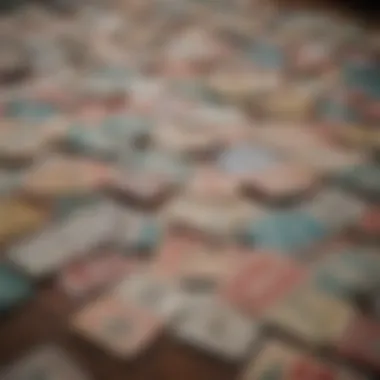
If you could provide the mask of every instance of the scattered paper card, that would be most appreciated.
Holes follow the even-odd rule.
[[[257,326],[251,321],[245,318],[223,301],[212,296],[193,296],[180,310],[177,318],[174,322],[173,327],[175,334],[180,338],[191,344],[223,358],[233,360],[240,360],[244,358],[253,343],[258,336]]]
[[[163,327],[161,322],[155,317],[141,309],[130,304],[126,305],[116,298],[111,296],[105,296],[88,305],[74,316],[71,321],[71,325],[75,332],[99,345],[107,351],[116,356],[122,358],[128,358],[133,357],[145,350],[156,338]]]

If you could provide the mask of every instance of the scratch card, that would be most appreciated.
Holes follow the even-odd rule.
[[[31,159],[45,148],[50,141],[50,137],[45,128],[38,127],[34,127],[31,125],[15,125],[10,128],[4,128],[0,129],[0,157],[11,160],[24,159],[26,160]]]
[[[46,209],[32,204],[20,198],[16,198],[5,198],[0,201],[0,243],[4,243],[8,241],[38,229],[40,227],[47,221],[49,215]]]
[[[195,171],[185,190],[189,195],[195,198],[203,199],[212,202],[225,202],[231,199],[238,198],[239,194],[238,182],[224,173],[219,171],[213,167],[204,165],[198,168]]]
[[[139,213],[132,210],[125,210],[118,212],[118,219],[115,231],[115,239],[121,248],[134,251],[150,251],[154,250],[161,240],[162,234],[162,229],[156,217],[152,214]]]
[[[253,207],[244,200],[232,199],[227,202],[221,203],[213,202],[212,200],[194,199],[193,197],[181,196],[170,203],[165,211],[166,219],[169,224],[185,226],[214,235],[221,236],[227,236],[236,235],[243,227],[245,223],[249,220],[250,216],[261,213],[260,209]]]
[[[42,276],[51,273],[70,260],[74,257],[88,253],[91,249],[96,248],[99,244],[107,242],[112,236],[115,226],[116,221],[115,216],[115,210],[112,204],[106,202],[90,207],[85,207],[72,213],[64,220],[60,221],[37,234],[11,247],[8,253],[8,257],[16,264],[32,276]]]
[[[165,194],[171,189],[172,185],[169,178],[165,178],[164,176],[157,173],[143,172],[136,170],[128,170],[116,173],[114,179],[111,180],[111,186],[112,186],[126,195],[141,202],[149,202],[158,199]]]
[[[244,146],[235,147],[222,153],[219,158],[218,165],[221,170],[231,175],[236,176],[239,178],[249,178],[252,173],[256,173],[274,166],[278,163],[278,161],[275,154],[268,150],[257,146],[243,145]]]
[[[75,125],[70,127],[65,138],[65,142],[70,151],[90,157],[97,157],[108,160],[114,158],[122,148],[120,140],[113,139],[105,133],[105,131],[99,127]]]
[[[299,122],[304,121],[310,118],[314,103],[314,96],[310,91],[308,92],[301,88],[284,88],[283,90],[277,91],[270,95],[268,99],[264,103],[266,110],[271,117],[280,120],[294,121]]]
[[[308,354],[305,354],[284,343],[272,340],[265,343],[257,358],[251,362],[241,380],[298,380],[311,379],[320,380],[324,379],[329,380],[364,380],[365,378],[336,365],[331,363],[325,362]]]
[[[6,380],[22,379],[29,380],[37,379],[56,380],[88,380],[89,378],[86,372],[85,372],[70,358],[64,350],[57,346],[50,345],[48,346],[42,346],[34,348],[28,355],[19,360],[5,372],[1,379]]]
[[[376,252],[372,252],[368,250],[352,247],[353,248],[328,254],[324,260],[316,266],[313,277],[315,285],[321,290],[329,294],[345,299],[349,299],[356,294],[369,291],[375,284],[377,280],[380,267],[380,259]]]
[[[243,238],[244,242],[249,245],[253,245],[261,249],[285,254],[296,255],[301,253],[305,250],[324,241],[328,235],[328,231],[322,222],[302,210],[278,211],[263,217],[259,220],[255,220],[247,225]]]
[[[298,289],[266,313],[265,319],[275,326],[294,334],[309,343],[316,344],[332,344],[338,341],[341,337],[347,326],[354,314],[354,310],[349,304],[323,293],[314,290],[310,288],[299,290]]]
[[[296,263],[290,260],[267,253],[254,252],[250,257],[243,261],[234,274],[230,278],[222,291],[222,295],[241,310],[250,315],[255,317],[264,313],[267,309],[280,301],[298,285],[305,278],[306,274],[304,269]]]
[[[29,172],[24,179],[23,184],[24,190],[35,195],[48,196],[61,196],[93,191],[101,187],[103,183],[107,182],[109,175],[109,170],[107,166],[86,160],[74,159],[56,156],[49,158],[45,161],[38,164],[33,168]]]
[[[146,273],[138,273],[123,280],[116,288],[113,294],[123,303],[132,303],[138,306],[159,318],[164,320],[171,319],[180,306],[183,301],[183,297],[178,289]]]
[[[190,254],[194,248],[194,240],[189,239],[172,234],[168,234],[163,240],[163,241],[149,268],[150,273],[161,280],[165,280],[170,282],[179,278],[181,269],[185,256]]]
[[[248,182],[248,184],[261,193],[273,199],[281,199],[291,197],[302,193],[311,189],[316,185],[318,177],[313,171],[299,165],[289,164],[279,164],[275,167],[252,175]]]
[[[359,316],[353,319],[349,325],[345,330],[343,335],[338,344],[338,349],[341,354],[352,360],[363,363],[370,366],[375,369],[380,369],[380,351],[379,347],[380,343],[380,324],[378,320]]]
[[[75,332],[92,341],[112,354],[118,357],[123,358],[133,357],[147,348],[155,339],[161,330],[162,324],[155,317],[139,308],[135,307],[130,304],[126,305],[116,298],[108,296],[99,299],[88,305],[72,318],[71,324]]]
[[[350,167],[361,163],[364,159],[362,154],[343,149],[326,143],[314,149],[305,149],[303,146],[301,151],[295,152],[295,157],[300,160],[304,161],[308,165],[317,170],[321,171],[322,173],[333,174]]]
[[[187,126],[184,122],[178,123],[180,122],[172,123],[168,122],[165,124],[157,125],[153,132],[153,139],[156,145],[164,150],[180,153],[201,153],[211,151],[217,147],[217,142],[213,133],[209,130],[200,125],[190,123]]]
[[[339,232],[345,228],[350,227],[358,223],[365,211],[365,203],[346,194],[338,190],[326,190],[317,194],[305,208],[305,211],[309,213],[328,228],[333,233]]]
[[[321,146],[322,142],[321,138],[317,135],[315,131],[304,127],[295,125],[279,124],[267,125],[263,128],[258,129],[255,131],[255,135],[258,141],[272,148],[293,154],[301,149],[309,150],[312,149],[314,150]]]
[[[51,103],[30,99],[16,98],[6,104],[6,111],[5,109],[6,116],[19,119],[21,121],[31,122],[37,124],[42,122],[52,117],[56,116],[59,111],[55,105]]]
[[[245,318],[222,301],[217,298],[210,296],[195,296],[190,299],[179,312],[178,319],[174,321],[173,328],[175,333],[178,337],[195,346],[226,359],[235,360],[241,360],[247,353],[251,345],[258,335],[257,326],[251,321]]]
[[[112,285],[137,267],[137,262],[132,259],[124,257],[121,255],[111,251],[106,251],[99,254],[84,257],[74,261],[61,271],[59,275],[58,282],[65,292],[70,295],[82,297]]]
[[[188,254],[184,255],[180,269],[180,280],[185,289],[211,289],[221,284],[228,278],[230,274],[237,270],[238,267],[243,259],[243,255],[242,255],[231,247],[214,247],[206,245],[198,245],[189,250]]]

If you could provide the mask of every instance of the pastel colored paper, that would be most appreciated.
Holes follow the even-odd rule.
[[[110,251],[95,255],[84,257],[71,263],[59,273],[58,282],[65,292],[73,296],[82,297],[112,285],[119,280],[134,270],[138,267],[137,262]]]
[[[218,165],[220,169],[231,175],[243,178],[249,177],[252,173],[258,172],[269,168],[275,166],[278,162],[275,154],[270,151],[260,147],[246,145],[239,147],[233,148],[223,153],[219,158]]]
[[[244,380],[265,380],[269,379],[276,380],[291,380],[314,379],[339,380],[352,380],[356,379],[364,380],[364,377],[331,363],[322,361],[316,357],[301,352],[290,346],[288,346],[284,343],[272,340],[265,342],[263,347],[259,354],[257,359],[250,364],[242,378]]]
[[[289,154],[290,155],[298,155],[302,151],[318,150],[324,143],[323,139],[313,130],[308,130],[308,129],[293,123],[288,123],[284,122],[281,123],[265,125],[265,128],[258,128],[254,130],[254,135],[258,142],[273,149],[275,149]]]
[[[239,195],[239,183],[227,175],[211,166],[201,166],[195,170],[194,174],[185,191],[185,192],[194,197],[212,202],[225,202],[231,199],[238,199]]]
[[[52,137],[43,126],[39,125],[36,128],[31,125],[17,124],[10,128],[4,128],[0,129],[0,157],[9,160],[16,160],[18,159],[29,160],[36,156],[45,150],[52,140]]]
[[[289,197],[303,193],[313,188],[317,184],[318,176],[311,170],[297,165],[287,164],[283,164],[277,166],[274,168],[263,171],[254,175],[250,179],[248,184],[261,193],[271,198],[276,198],[276,199]]]
[[[181,282],[185,288],[197,287],[197,284],[208,284],[212,287],[221,285],[229,278],[230,274],[236,270],[244,259],[244,255],[232,248],[211,247],[199,245],[188,251],[188,255],[184,255],[180,271],[180,276]]]
[[[64,380],[68,379],[75,380],[89,380],[90,378],[86,371],[77,365],[64,350],[57,346],[50,345],[36,347],[27,355],[16,362],[6,370],[1,378],[5,380],[21,379],[30,380],[43,378],[47,380]]]
[[[103,184],[107,182],[110,175],[110,170],[106,165],[100,164],[85,160],[75,160],[68,158],[56,156],[48,159],[38,164],[33,168],[29,172],[24,178],[23,183],[23,188],[29,193],[42,196],[57,196],[72,195],[89,192],[99,189]]]
[[[98,128],[88,128],[80,126],[74,126],[69,129],[65,139],[65,141],[70,150],[86,156],[91,156],[109,159],[114,158],[120,148],[120,143],[106,135],[104,131]]]
[[[280,47],[270,43],[263,42],[261,43],[254,43],[250,52],[249,57],[255,65],[257,67],[264,70],[280,70],[284,66],[285,62],[284,52],[280,48]]]
[[[155,144],[161,149],[176,153],[193,154],[211,151],[218,147],[218,142],[212,132],[196,125],[188,125],[179,122],[175,123],[168,122],[157,126],[152,133]]]
[[[324,260],[317,265],[313,275],[316,286],[321,290],[331,295],[345,299],[349,299],[356,294],[370,290],[377,280],[377,274],[380,269],[380,261],[375,252],[372,252],[361,249],[352,249],[333,253],[328,255]]]
[[[111,186],[115,187],[118,190],[142,202],[154,201],[168,192],[171,187],[170,179],[154,173],[143,173],[135,171],[127,171],[129,170],[115,174],[115,178],[111,180]]]
[[[155,277],[150,277],[141,273],[136,274],[124,279],[121,283],[118,284],[113,293],[113,295],[123,303],[132,303],[152,314],[152,315],[165,321],[172,319],[184,301],[184,297],[179,290]]]
[[[164,239],[154,259],[149,267],[150,273],[161,280],[165,280],[170,282],[174,280],[174,281],[180,278],[181,269],[186,256],[192,252],[197,245],[195,245],[193,240],[176,236],[174,235],[168,234]]]
[[[212,235],[225,236],[230,236],[237,235],[243,229],[244,225],[252,215],[256,215],[261,213],[260,209],[253,207],[243,200],[236,199],[230,199],[224,203],[217,203],[213,201],[195,199],[191,197],[183,196],[174,200],[170,203],[165,211],[165,218],[170,225],[178,225],[187,226]]]
[[[28,279],[23,275],[19,273],[13,268],[9,265],[1,262],[0,267],[0,312],[4,312],[9,310],[16,306],[21,304],[30,298],[33,294],[33,289],[32,285]]]
[[[65,219],[57,222],[37,235],[30,237],[11,247],[8,253],[9,259],[29,274],[33,276],[45,276],[52,273],[74,258],[87,253],[101,244],[109,241],[113,235],[116,221],[115,210],[112,204],[103,202],[91,207],[85,207],[74,212]]]
[[[72,318],[71,325],[75,332],[87,339],[95,343],[105,350],[120,358],[126,358],[133,357],[146,349],[157,337],[163,325],[155,318],[148,313],[130,304],[126,305],[122,303],[116,298],[108,296],[101,298],[85,307]]]
[[[222,291],[222,295],[238,308],[253,317],[259,316],[267,312],[268,308],[272,307],[279,302],[297,287],[306,275],[305,270],[298,264],[290,260],[267,253],[253,252],[251,256],[242,262],[235,272],[227,282]]]
[[[36,230],[46,222],[49,216],[49,210],[44,207],[39,207],[24,200],[25,199],[12,197],[13,198],[3,198],[0,202],[0,242],[5,243],[19,237]]]
[[[317,220],[324,225],[331,231],[336,233],[348,227],[350,227],[358,223],[362,216],[365,210],[365,203],[345,193],[338,190],[326,190],[318,193],[305,208],[305,211],[309,213]]]
[[[162,227],[155,216],[151,214],[147,214],[130,211],[122,211],[118,213],[117,225],[115,231],[115,240],[117,244],[119,244],[121,248],[133,251],[138,250],[144,250],[153,251],[159,244],[162,237]]]
[[[55,105],[45,102],[39,102],[35,100],[30,99],[26,99],[18,98],[20,99],[15,99],[7,103],[5,109],[5,115],[12,118],[16,118],[35,123],[43,122],[49,118],[56,116],[59,111]]]
[[[243,241],[249,245],[254,246],[260,249],[293,255],[299,254],[305,250],[323,242],[328,236],[329,232],[325,225],[316,218],[302,210],[295,210],[291,211],[281,211],[265,216],[259,220],[253,222],[248,225],[243,236]]]
[[[235,311],[228,305],[217,299],[210,298],[209,296],[195,296],[180,310],[178,318],[173,325],[173,329],[176,336],[190,344],[216,355],[231,360],[240,360],[246,356],[250,346],[256,339],[258,334],[256,325]]]
[[[271,119],[295,121],[301,122],[306,120],[311,117],[314,103],[314,95],[309,91],[302,90],[301,88],[285,88],[283,92],[279,91],[269,96],[269,97],[264,103],[265,109]]]
[[[310,344],[318,345],[333,344],[340,340],[351,319],[354,315],[354,310],[349,304],[323,293],[314,290],[310,288],[306,288],[295,292],[287,297],[277,305],[267,312],[265,319],[270,323],[297,336]]]

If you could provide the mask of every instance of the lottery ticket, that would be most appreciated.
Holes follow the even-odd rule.
[[[355,313],[353,308],[349,304],[328,295],[307,287],[301,290],[297,290],[292,293],[281,302],[269,310],[266,314],[265,319],[270,323],[275,326],[290,332],[308,343],[318,345],[334,344],[340,339]]]
[[[288,255],[300,255],[306,250],[323,242],[328,236],[328,230],[324,224],[312,215],[301,209],[293,209],[291,210],[281,210],[264,216],[260,219],[254,220],[248,224],[242,235],[244,243],[250,246],[255,246],[260,249],[267,250]]]
[[[58,346],[50,345],[36,347],[26,356],[15,363],[6,370],[1,378],[5,380],[21,379],[26,379],[30,380],[38,378],[45,378],[49,380],[64,380],[68,379],[77,380],[85,380],[89,379],[89,375],[73,361],[65,351]]]
[[[116,243],[120,245],[121,248],[129,250],[133,252],[137,250],[150,251],[154,250],[161,240],[163,232],[158,220],[154,215],[130,210],[125,210],[118,212],[117,224],[114,235]]]
[[[253,146],[246,144],[239,147],[234,147],[226,151],[219,156],[218,166],[221,170],[233,176],[244,179],[250,177],[253,173],[257,173],[266,169],[268,169],[278,164],[278,159],[276,154],[267,149],[257,146]]]
[[[216,204],[211,201],[195,199],[192,197],[183,196],[174,200],[169,204],[164,217],[170,225],[178,225],[185,226],[202,231],[212,235],[221,236],[232,236],[237,234],[252,215],[258,214],[262,211],[258,208],[253,207],[243,200],[231,200],[227,203]]]
[[[114,205],[106,202],[93,206],[78,210],[69,215],[65,220],[59,221],[55,224],[35,235],[11,247],[8,253],[9,259],[32,276],[43,276],[51,273],[75,257],[87,253],[101,244],[107,242],[111,238],[114,231],[116,221]]]
[[[122,170],[121,172],[117,171],[114,176],[110,181],[110,186],[121,192],[127,196],[131,197],[136,200],[145,203],[153,202],[161,198],[171,190],[173,186],[169,179],[156,173],[142,172],[135,170]]]
[[[376,253],[368,249],[362,249],[359,247],[353,247],[350,249],[345,249],[335,252],[330,252],[322,262],[317,263],[316,267],[313,272],[314,284],[321,290],[331,295],[345,299],[350,299],[356,294],[368,292],[377,282],[377,274],[380,269],[380,261]]]
[[[211,296],[195,296],[190,299],[179,312],[178,318],[173,325],[173,330],[177,336],[190,344],[217,355],[230,360],[241,360],[247,353],[251,345],[258,336],[257,326],[251,321],[245,318],[222,301]]]
[[[262,349],[259,353],[257,358],[250,363],[241,380],[263,380],[269,378],[275,380],[290,380],[313,379],[350,380],[358,379],[364,380],[365,377],[344,368],[312,356],[312,355],[303,353],[292,347],[278,341],[273,340],[271,341],[266,341]]]
[[[129,273],[134,271],[138,266],[137,261],[123,256],[112,251],[107,251],[97,254],[83,257],[69,264],[60,272],[58,280],[59,286],[68,294],[72,296],[81,297],[85,296],[103,289],[109,287]]]
[[[107,166],[89,161],[68,158],[56,156],[39,163],[27,173],[23,181],[23,187],[26,192],[36,195],[45,196],[60,196],[84,193],[94,191],[108,181],[110,171]]]
[[[261,315],[274,305],[279,302],[297,287],[306,276],[305,270],[298,264],[291,260],[268,253],[253,252],[252,256],[242,261],[235,271],[226,282],[222,289],[222,295],[234,305],[241,310],[250,316],[256,317]]]
[[[279,165],[274,168],[263,171],[252,175],[248,182],[251,187],[260,193],[272,199],[285,199],[295,195],[299,195],[311,189],[318,184],[318,175],[308,168],[302,166],[289,163],[285,163]]]
[[[75,332],[84,337],[97,344],[112,354],[120,358],[128,358],[133,357],[147,348],[156,339],[162,328],[162,324],[159,320],[143,310],[130,304],[126,305],[116,298],[109,296],[105,296],[86,306],[80,311],[72,317],[71,325]]]
[[[124,303],[132,303],[161,319],[168,322],[175,314],[184,301],[184,297],[180,290],[147,273],[138,273],[123,280],[115,289],[113,295]]]
[[[329,190],[329,189],[320,192],[313,198],[309,204],[305,206],[305,211],[312,215],[322,223],[329,228],[329,230],[336,233],[348,227],[350,227],[358,223],[365,211],[365,203],[339,190]]]
[[[189,153],[191,154],[202,153],[214,150],[218,147],[218,142],[211,131],[200,126],[192,124],[190,125],[183,125],[186,123],[176,122],[169,122],[158,126],[154,130],[152,138],[155,143],[161,149],[184,154]]]
[[[50,141],[50,137],[46,130],[42,128],[34,127],[30,125],[14,125],[11,129],[4,128],[0,129],[0,157],[7,160],[29,160],[31,159],[45,149]]]

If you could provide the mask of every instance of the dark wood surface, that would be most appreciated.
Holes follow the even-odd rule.
[[[147,352],[131,361],[122,361],[111,357],[95,346],[79,338],[71,332],[68,326],[68,318],[80,304],[67,297],[56,287],[48,283],[42,286],[34,299],[22,308],[9,314],[0,321],[0,368],[12,362],[35,346],[46,343],[55,343],[65,348],[72,357],[96,380],[228,380],[235,379],[239,372],[241,365],[227,363],[219,360],[177,341],[165,332]]]

